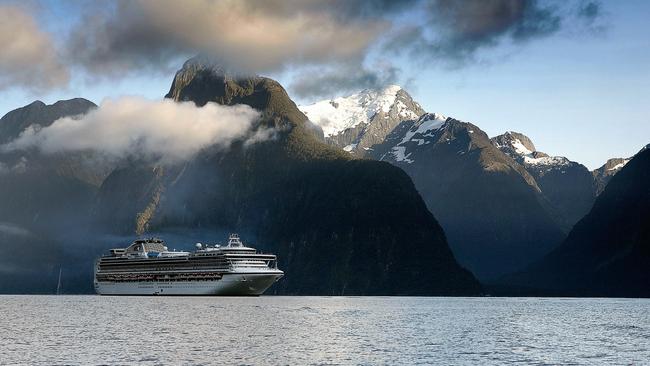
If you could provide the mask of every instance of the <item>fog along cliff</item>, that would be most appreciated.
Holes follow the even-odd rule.
[[[226,75],[220,68],[192,59],[177,73],[167,97],[179,101],[193,101],[199,106],[212,102],[228,105],[247,104],[263,113],[258,128],[273,128],[275,137],[250,145],[238,142],[228,150],[206,149],[190,161],[170,166],[155,166],[134,162],[113,172],[101,185],[96,208],[96,218],[116,233],[149,233],[182,229],[189,233],[207,230],[240,232],[249,243],[264,251],[276,253],[286,276],[269,291],[276,294],[457,295],[480,294],[480,286],[471,273],[459,266],[448,246],[443,231],[419,195],[408,176],[401,170],[383,162],[352,159],[349,154],[323,142],[279,83],[267,78]]]

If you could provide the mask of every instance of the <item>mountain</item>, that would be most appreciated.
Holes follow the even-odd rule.
[[[328,142],[356,155],[386,161],[405,170],[411,177],[430,210],[443,226],[451,247],[459,261],[483,280],[493,279],[516,268],[521,268],[544,255],[560,242],[570,227],[543,193],[535,177],[516,161],[517,156],[497,148],[477,126],[461,122],[436,113],[427,113],[400,87],[390,86],[379,90],[366,90],[348,97],[335,98],[300,107],[311,121],[321,127]],[[365,137],[372,131],[372,140]]]
[[[589,213],[577,223],[562,244],[542,260],[525,271],[507,279],[510,284],[535,289],[558,295],[587,296],[650,297],[650,209],[650,149],[641,151],[616,174],[598,197]]]
[[[619,172],[632,158],[613,158],[608,160],[605,164],[599,168],[592,171],[592,174],[594,179],[595,191],[596,195],[600,195],[613,176]]]
[[[606,163],[599,168],[591,172],[594,178],[594,184],[596,195],[599,195],[604,189],[613,176],[619,172],[634,156],[627,158],[616,158],[608,159]],[[642,148],[639,152],[640,153],[650,148],[650,143]]]
[[[212,102],[228,105],[248,104],[263,114],[256,128],[273,128],[276,133],[274,138],[249,145],[239,141],[226,151],[210,147],[189,161],[170,166],[154,166],[139,162],[117,169],[102,183],[95,210],[95,217],[116,233],[163,233],[180,229],[186,236],[231,231],[239,232],[255,247],[278,254],[280,268],[288,274],[270,290],[280,294],[453,295],[480,293],[480,286],[471,273],[459,266],[447,244],[443,231],[426,207],[409,178],[403,171],[386,163],[369,160],[356,160],[349,154],[322,141],[281,85],[269,78],[231,74],[200,59],[191,59],[177,72],[167,97],[179,101],[193,101],[199,106]]]
[[[0,207],[0,221],[19,221],[15,223],[33,225],[41,223],[46,226],[61,210],[75,207],[83,201],[88,201],[95,187],[90,183],[92,174],[83,169],[85,156],[56,154],[52,155],[44,155],[33,149],[25,150],[0,152],[0,199],[3,203]],[[19,136],[26,128],[33,125],[48,126],[61,117],[73,116],[85,113],[97,105],[80,97],[75,99],[59,101],[50,106],[38,101],[8,113],[0,119],[0,141],[8,142]]]
[[[30,171],[49,171],[62,176],[75,178],[94,186],[99,186],[103,180],[112,168],[109,163],[93,159],[93,152],[74,153],[63,153],[44,155],[33,149],[10,152],[0,152],[0,170],[23,170],[28,166]],[[51,105],[47,105],[37,100],[25,106],[9,112],[0,119],[0,146],[15,139],[26,129],[31,126],[47,127],[57,120],[63,117],[74,117],[84,114],[98,106],[92,102],[82,98],[75,98],[67,100],[61,100]]]
[[[574,224],[584,216],[591,208],[595,199],[594,186],[594,180],[591,172],[584,165],[559,156],[550,156],[542,152],[537,151],[532,141],[525,135],[515,132],[507,132],[491,139],[495,146],[519,163],[532,175],[543,194],[550,203],[554,210],[554,215],[562,227],[568,232]]]
[[[321,127],[328,142],[345,150],[357,156],[366,156],[374,144],[382,143],[386,136],[400,123],[405,120],[416,119],[425,112],[420,105],[404,90],[400,86],[390,85],[382,89],[367,89],[350,96],[320,101],[313,104],[298,107],[312,122]]]
[[[48,126],[61,117],[73,116],[83,114],[89,110],[97,107],[94,103],[82,98],[76,98],[68,100],[61,100],[49,106],[38,100],[28,105],[9,112],[0,119],[0,144],[3,144],[14,139],[29,126],[33,125]]]
[[[488,280],[526,265],[546,254],[563,239],[563,233],[549,214],[548,204],[543,197],[533,177],[519,164],[494,146],[488,135],[475,125],[439,115],[425,114],[415,121],[405,121],[398,125],[382,144],[373,146],[374,157],[400,167],[409,174],[431,211],[443,227],[453,250],[460,263],[474,272],[481,279]]]
[[[0,292],[50,292],[55,288],[59,267],[67,265],[78,257],[64,255],[64,243],[81,228],[88,224],[87,218],[101,179],[96,166],[85,163],[87,156],[83,154],[66,154],[44,155],[35,150],[0,152],[0,245]],[[85,113],[96,106],[85,99],[78,98],[47,105],[38,101],[8,113],[0,119],[0,141],[6,143],[19,136],[30,125],[48,126],[61,117],[73,116]]]

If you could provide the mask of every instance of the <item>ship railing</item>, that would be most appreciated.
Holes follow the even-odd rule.
[[[273,260],[277,258],[277,256],[272,254],[260,254],[240,253],[224,253],[224,257],[229,258],[248,258],[260,260]]]
[[[222,274],[219,272],[207,272],[205,273],[191,273],[169,274],[109,274],[97,275],[97,280],[100,281],[123,282],[137,282],[166,281],[190,281],[213,280],[222,278]]]
[[[154,270],[150,269],[134,270],[130,269],[124,270],[101,270],[97,271],[97,275],[110,274],[136,274],[136,275],[152,273],[153,271],[157,275],[161,273],[174,273],[172,274],[189,272],[198,273],[218,271],[227,271],[230,267],[224,266],[216,268],[196,269],[188,267],[186,268],[174,269]]]
[[[269,259],[260,259],[254,258],[256,259],[241,259],[229,260],[230,265],[230,269],[233,270],[241,268],[252,268],[277,269],[277,261],[275,258]]]

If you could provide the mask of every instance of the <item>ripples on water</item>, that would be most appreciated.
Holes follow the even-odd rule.
[[[0,296],[0,364],[50,365],[55,364],[142,364],[146,365],[269,364],[392,364],[648,364],[650,359],[650,300],[604,299],[461,298],[323,297],[198,298],[66,296]]]

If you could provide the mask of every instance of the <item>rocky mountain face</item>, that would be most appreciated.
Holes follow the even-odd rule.
[[[382,143],[388,134],[400,123],[405,120],[413,120],[419,118],[424,112],[420,105],[412,99],[410,95],[400,87],[395,85],[391,85],[379,90],[365,90],[349,96],[320,101],[311,105],[299,106],[300,110],[314,123],[322,128],[326,141],[360,157],[371,155],[371,149],[373,145]]]
[[[508,278],[507,283],[556,295],[646,297],[650,296],[650,269],[648,265],[650,258],[650,150],[644,150],[639,153],[616,174],[598,197],[589,213],[575,225],[565,241],[547,256],[524,272]]]
[[[594,177],[594,187],[596,195],[600,195],[613,176],[619,172],[632,158],[613,158],[608,160],[605,164],[599,168],[592,171],[593,179]]]
[[[549,201],[554,211],[554,216],[567,233],[574,224],[584,216],[591,208],[595,199],[593,174],[583,165],[560,156],[549,156],[542,152],[537,151],[531,140],[523,134],[514,132],[506,132],[505,134],[494,137],[492,140],[496,147],[519,163],[532,175],[543,194]]]
[[[354,160],[350,154],[322,142],[280,84],[268,78],[225,74],[217,68],[193,58],[177,74],[167,97],[178,101],[185,100],[193,101],[199,106],[212,102],[228,105],[247,104],[263,113],[257,128],[273,128],[276,132],[274,138],[251,145],[237,142],[228,150],[207,149],[189,161],[171,166],[152,166],[138,161],[115,171],[102,184],[95,209],[95,216],[115,233],[160,232],[180,228],[189,233],[208,231],[236,231],[259,249],[278,254],[280,267],[288,274],[270,290],[280,294],[389,294],[396,295],[477,294],[482,290],[471,273],[459,266],[447,244],[443,231],[427,208],[407,175],[401,170],[386,163],[369,160]]]
[[[606,163],[599,168],[591,172],[594,178],[594,187],[596,195],[599,195],[604,189],[613,176],[619,172],[626,164],[634,158],[634,156],[626,158],[616,158],[608,159]],[[650,143],[641,149],[637,154],[639,154],[644,151],[650,148]]]
[[[488,135],[475,125],[436,114],[425,114],[416,121],[404,121],[386,138],[383,144],[374,146],[374,157],[400,167],[410,175],[431,211],[443,227],[453,250],[460,263],[471,269],[479,278],[487,280],[523,267],[547,253],[563,239],[563,233],[549,214],[548,204],[543,197],[534,179],[524,168],[494,146]]]

